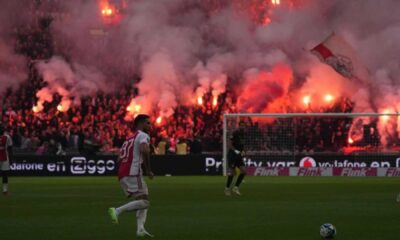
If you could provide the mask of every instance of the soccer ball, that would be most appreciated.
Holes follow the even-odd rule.
[[[326,224],[321,225],[320,230],[320,236],[324,239],[330,239],[334,238],[336,234],[336,230],[335,226],[329,223],[324,223]]]

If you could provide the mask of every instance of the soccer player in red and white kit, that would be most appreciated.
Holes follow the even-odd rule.
[[[12,141],[9,135],[5,134],[5,130],[3,125],[0,124],[0,170],[2,177],[2,191],[4,195],[8,195],[8,173],[10,169],[10,159],[12,156]]]
[[[128,198],[134,198],[134,200],[122,206],[115,208],[110,208],[109,213],[113,222],[118,224],[118,216],[124,212],[136,211],[137,225],[137,236],[141,237],[146,236],[154,237],[146,231],[144,227],[147,215],[147,210],[149,206],[148,188],[143,178],[142,171],[142,163],[150,179],[154,178],[154,175],[151,170],[150,163],[150,138],[148,134],[150,130],[151,126],[150,120],[148,115],[140,114],[134,120],[135,131],[133,135],[125,141],[120,151],[119,160],[120,164],[118,174],[120,185],[124,192]]]

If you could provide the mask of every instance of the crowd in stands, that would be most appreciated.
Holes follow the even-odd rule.
[[[85,97],[79,106],[73,105],[65,112],[58,111],[55,104],[45,104],[44,111],[36,112],[32,111],[32,96],[26,93],[25,87],[16,92],[9,91],[3,99],[3,110],[1,122],[5,124],[8,131],[12,138],[15,147],[28,152],[33,151],[39,154],[65,154],[65,150],[84,152],[116,152],[122,144],[125,138],[132,133],[132,123],[125,121],[126,109],[135,91],[134,89],[126,89],[117,94],[109,95],[99,93],[94,97]],[[220,151],[222,143],[222,112],[229,111],[226,103],[216,108],[207,103],[201,106],[189,107],[182,106],[177,108],[174,114],[160,124],[155,123],[155,118],[151,117],[154,125],[151,135],[154,148],[156,154],[163,154],[174,153],[185,154],[189,152],[198,153],[205,151]],[[182,150],[182,144],[186,147]]]

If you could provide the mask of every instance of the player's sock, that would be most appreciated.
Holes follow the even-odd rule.
[[[129,211],[133,211],[142,209],[146,209],[149,205],[149,201],[145,200],[134,200],[136,201],[132,201],[120,207],[116,208],[116,214],[119,215],[124,212]]]
[[[3,193],[7,193],[8,191],[8,184],[7,183],[3,183]]]
[[[245,176],[245,174],[240,174],[238,177],[238,178],[235,185],[237,187],[239,187],[243,180]]]
[[[136,214],[137,220],[137,229],[138,231],[144,229],[145,221],[146,223],[147,213],[148,209],[140,209],[142,210],[137,210]]]
[[[2,174],[3,191],[4,193],[7,192],[8,192],[8,176],[6,171],[3,171]]]
[[[234,177],[232,176],[228,176],[226,186],[226,188],[230,188],[231,185]]]

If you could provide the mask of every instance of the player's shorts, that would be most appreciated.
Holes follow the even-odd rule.
[[[236,167],[241,168],[239,167],[245,166],[243,158],[240,152],[238,152],[238,153],[231,149],[228,153],[228,164],[229,168],[234,169]]]
[[[124,192],[127,197],[131,197],[132,196],[135,198],[145,195],[148,195],[148,190],[147,185],[144,180],[142,176],[128,176],[121,179],[120,180],[120,185]]]
[[[3,171],[8,171],[10,170],[10,166],[9,161],[0,161],[0,170]]]

